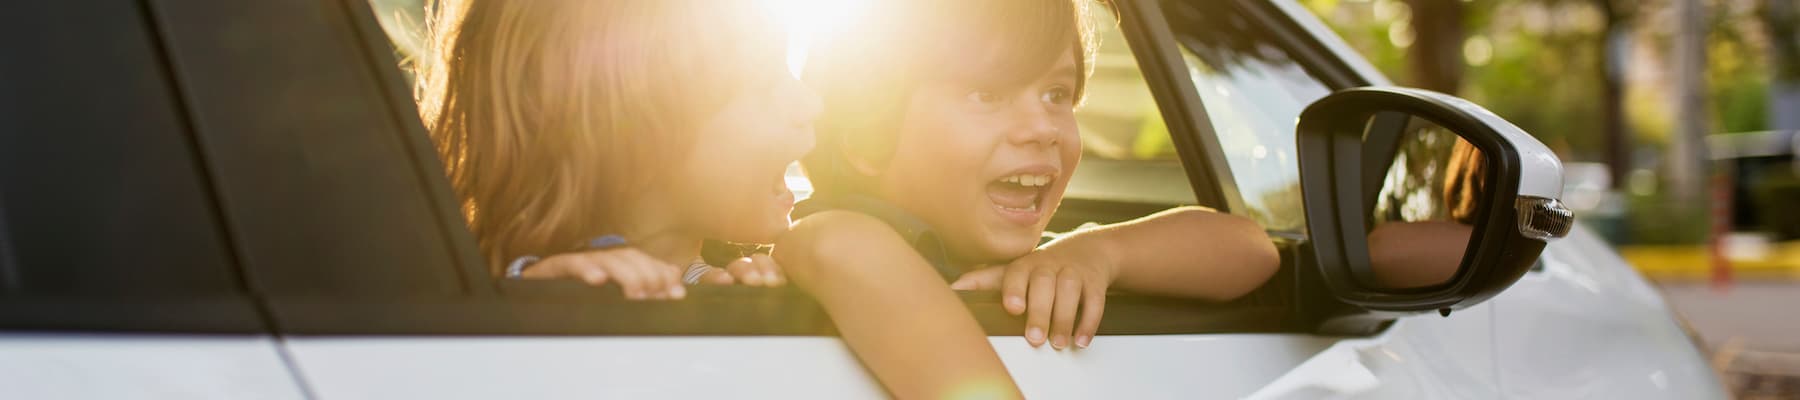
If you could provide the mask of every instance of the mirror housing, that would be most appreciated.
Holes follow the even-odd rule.
[[[1547,241],[1564,236],[1573,224],[1573,215],[1560,204],[1562,170],[1559,158],[1531,135],[1480,106],[1456,97],[1420,89],[1387,87],[1366,87],[1335,92],[1308,106],[1297,122],[1299,169],[1312,252],[1323,282],[1337,301],[1384,314],[1438,310],[1445,313],[1477,304],[1503,291],[1526,273],[1537,260]],[[1440,284],[1419,287],[1389,288],[1371,283],[1375,272],[1368,240],[1372,227],[1374,190],[1392,160],[1401,129],[1381,129],[1382,119],[1396,116],[1420,118],[1455,134],[1485,157],[1485,192],[1477,195],[1481,210],[1472,217],[1470,234],[1456,271]]]

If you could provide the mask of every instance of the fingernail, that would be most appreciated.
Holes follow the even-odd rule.
[[[1026,338],[1034,347],[1042,344],[1044,340],[1044,333],[1042,329],[1033,325],[1026,330]]]
[[[671,298],[678,299],[684,298],[686,293],[684,287],[680,286],[676,286],[669,291],[669,293]]]
[[[1077,337],[1076,341],[1076,345],[1081,348],[1088,348],[1091,342],[1092,337],[1088,335],[1082,335]]]
[[[1023,298],[1016,296],[1008,296],[1005,300],[1005,305],[1008,311],[1016,315],[1025,307]]]
[[[958,282],[954,282],[949,286],[954,290],[969,290],[969,284],[964,281],[956,281]]]
[[[1051,343],[1052,347],[1056,349],[1062,349],[1067,347],[1068,343],[1068,338],[1066,335],[1058,334],[1052,336]]]

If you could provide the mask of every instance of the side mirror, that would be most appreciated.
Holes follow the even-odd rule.
[[[1560,203],[1562,169],[1559,159],[1544,145],[1514,125],[1473,103],[1445,94],[1411,88],[1373,87],[1339,91],[1312,104],[1301,114],[1296,131],[1307,226],[1323,283],[1339,301],[1373,311],[1408,312],[1461,309],[1480,303],[1506,289],[1531,268],[1547,242],[1566,235],[1573,222],[1573,214]]]

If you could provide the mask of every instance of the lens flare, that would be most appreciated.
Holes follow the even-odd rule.
[[[798,78],[804,70],[807,52],[813,37],[830,34],[843,26],[844,22],[861,13],[865,7],[867,0],[759,0],[772,14],[781,19],[789,34],[789,45],[787,61],[791,73]]]

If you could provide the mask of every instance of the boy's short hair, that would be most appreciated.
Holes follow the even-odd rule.
[[[1077,101],[1082,98],[1095,47],[1086,0],[878,0],[843,30],[819,39],[808,52],[804,80],[818,92],[824,106],[815,126],[815,150],[800,161],[817,195],[873,192],[871,180],[851,166],[849,156],[882,163],[891,155],[911,91],[923,83],[951,79],[987,82],[1027,82],[1055,66],[1057,57],[1073,46],[1078,72],[1075,91]],[[985,59],[966,60],[965,54],[985,54]]]

